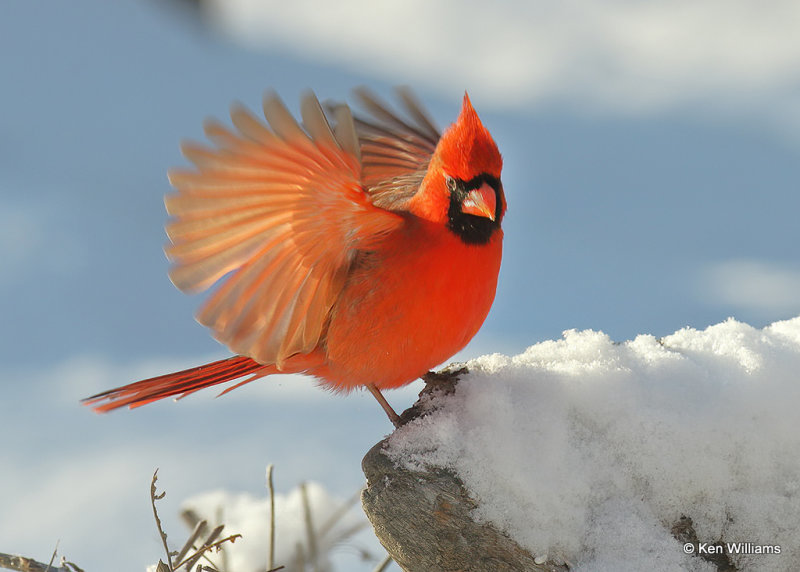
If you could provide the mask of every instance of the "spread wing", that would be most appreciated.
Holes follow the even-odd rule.
[[[362,182],[372,196],[375,204],[391,210],[401,209],[403,202],[415,194],[427,170],[428,164],[440,137],[440,132],[425,109],[408,88],[397,88],[397,98],[401,106],[400,113],[364,87],[354,91],[358,101],[365,115],[355,114],[355,127],[359,139],[362,162]],[[333,105],[329,108],[336,111],[339,106]]]
[[[336,126],[332,129],[315,96],[309,92],[301,101],[302,128],[276,95],[266,95],[263,105],[268,126],[239,105],[230,110],[235,131],[211,120],[204,128],[214,147],[186,143],[182,147],[183,154],[195,165],[195,169],[171,171],[170,180],[177,192],[165,196],[166,209],[173,218],[166,230],[172,244],[164,250],[173,264],[169,277],[180,290],[197,293],[220,283],[198,313],[198,320],[211,329],[215,337],[236,353],[279,367],[294,354],[311,352],[320,340],[331,308],[342,289],[349,264],[358,249],[367,247],[404,223],[401,215],[377,207],[361,183],[362,162],[358,139],[349,109],[341,105],[332,113]]]

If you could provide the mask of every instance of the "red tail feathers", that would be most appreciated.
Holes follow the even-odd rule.
[[[91,405],[97,412],[106,412],[125,406],[132,408],[175,395],[183,397],[203,388],[234,380],[252,374],[252,376],[226,389],[223,393],[266,375],[278,372],[275,366],[267,366],[256,362],[250,358],[242,356],[236,356],[204,365],[173,373],[147,379],[100,393],[84,400],[87,405]]]

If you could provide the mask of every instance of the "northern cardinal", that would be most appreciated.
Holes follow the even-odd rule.
[[[273,373],[306,373],[337,392],[364,386],[375,395],[395,425],[400,421],[379,391],[411,383],[464,347],[483,324],[494,299],[502,252],[501,220],[507,207],[500,178],[503,161],[496,145],[465,94],[459,118],[441,136],[423,108],[407,90],[398,90],[402,115],[363,89],[356,92],[367,116],[354,118],[346,104],[332,105],[324,110],[312,92],[301,100],[302,127],[275,94],[265,96],[263,107],[269,127],[240,105],[231,107],[234,132],[214,120],[206,123],[205,132],[214,147],[185,142],[181,151],[196,167],[171,171],[168,178],[177,191],[164,197],[171,219],[166,228],[171,244],[164,249],[172,264],[169,277],[180,290],[194,294],[219,283],[196,317],[215,337],[237,355],[202,366],[133,383],[89,397],[86,401],[102,413],[124,406],[135,407],[170,396],[184,396],[206,387],[250,376],[223,392]]]

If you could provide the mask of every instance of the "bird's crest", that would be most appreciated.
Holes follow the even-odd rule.
[[[440,140],[437,148],[437,152],[445,169],[449,175],[465,180],[469,180],[476,176],[484,173],[499,178],[502,170],[502,158],[496,144],[491,135],[482,123],[471,103],[468,95],[465,91],[461,112],[457,120],[445,131]]]

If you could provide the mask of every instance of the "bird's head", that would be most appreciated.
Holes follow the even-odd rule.
[[[483,125],[465,93],[459,118],[441,136],[420,189],[412,202],[415,213],[429,220],[442,223],[468,244],[486,244],[499,229],[506,208],[506,204],[501,181],[502,157],[490,133]]]

